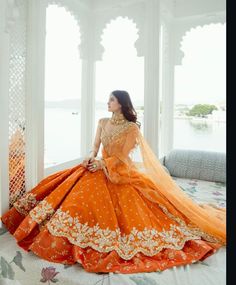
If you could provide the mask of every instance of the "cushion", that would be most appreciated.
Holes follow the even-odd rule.
[[[191,150],[173,149],[170,153],[166,155],[164,160],[164,164],[168,169],[171,176],[177,177],[197,179],[209,181],[221,182],[226,183],[226,154],[224,153],[207,151]]]

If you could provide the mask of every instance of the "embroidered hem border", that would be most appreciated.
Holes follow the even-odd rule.
[[[117,246],[113,246],[105,248],[107,249],[102,249],[98,246],[91,242],[86,243],[85,245],[80,243],[81,242],[75,242],[72,238],[65,234],[61,234],[59,233],[47,226],[48,229],[51,234],[55,236],[62,237],[66,237],[73,244],[78,246],[82,248],[90,247],[95,250],[102,253],[107,252],[109,252],[115,250],[119,256],[125,260],[129,260],[133,258],[137,253],[142,253],[147,256],[151,256],[150,257],[155,255],[163,249],[168,248],[177,250],[181,250],[184,246],[185,242],[189,241],[190,240],[198,240],[201,238],[197,236],[188,237],[184,238],[178,246],[175,246],[166,244],[162,246],[160,246],[155,250],[153,251],[147,250],[141,247],[137,247],[137,248],[133,250],[131,254],[123,254],[119,247]]]
[[[70,216],[68,211],[64,212],[59,208],[56,212],[50,204],[45,201],[41,201],[36,207],[31,210],[29,214],[32,219],[40,225],[48,217],[55,213],[52,220],[46,221],[45,225],[52,235],[62,237],[66,237],[72,244],[80,246],[82,248],[90,247],[100,252],[107,252],[115,250],[121,258],[128,260],[130,259],[139,252],[141,252],[149,257],[155,255],[164,248],[169,248],[178,250],[183,248],[186,241],[191,240],[198,240],[202,238],[211,242],[221,242],[214,237],[202,231],[198,228],[189,228],[184,221],[179,218],[172,215],[164,206],[160,205],[164,213],[177,222],[181,226],[171,225],[171,230],[159,232],[155,229],[144,229],[143,231],[139,231],[135,228],[133,228],[130,234],[121,236],[121,233],[119,227],[115,230],[101,229],[98,224],[93,227],[89,227],[87,223],[83,224],[79,223],[78,219]],[[74,232],[68,228],[68,225],[74,228]],[[60,232],[60,228],[63,229],[64,232]],[[160,245],[164,240],[165,244]],[[159,241],[155,238],[159,236]],[[176,235],[176,231],[180,232]],[[91,236],[94,232],[94,237]],[[161,239],[162,236],[165,239]]]

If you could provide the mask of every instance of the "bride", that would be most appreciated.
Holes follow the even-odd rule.
[[[26,251],[30,251],[42,258],[52,262],[68,264],[80,263],[87,272],[106,272],[127,273],[161,271],[174,266],[190,264],[214,254],[218,249],[226,244],[226,209],[205,204],[199,205],[187,196],[164,169],[141,133],[139,123],[129,95],[126,91],[116,90],[109,94],[108,109],[112,114],[111,118],[103,118],[99,120],[92,150],[82,163],[71,168],[59,171],[45,178],[41,182],[15,202],[12,208],[7,211],[1,218],[6,227],[15,238],[18,245]],[[102,158],[98,159],[97,154],[102,143]],[[132,158],[134,153],[139,154],[139,162]]]

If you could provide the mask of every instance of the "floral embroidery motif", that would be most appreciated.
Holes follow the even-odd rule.
[[[29,214],[31,218],[39,224],[40,224],[44,221],[50,217],[51,217],[55,210],[53,208],[46,200],[42,200],[33,210],[31,210]]]
[[[173,215],[168,211],[166,207],[160,204],[159,205],[159,206],[167,216],[179,223],[182,227],[187,228],[188,233],[185,234],[192,233],[193,235],[197,235],[202,237],[207,241],[217,243],[221,243],[224,241],[221,241],[215,237],[204,232],[200,229],[197,227],[192,228],[188,227],[184,221],[177,217]]]
[[[78,217],[74,218],[70,216],[69,211],[64,212],[59,208],[52,219],[46,225],[49,231],[53,235],[67,237],[70,242],[83,248],[90,246],[94,249],[100,252],[108,252],[114,250],[124,259],[127,260],[131,259],[136,253],[141,252],[148,256],[152,256],[156,254],[164,248],[181,249],[183,248],[184,244],[187,240],[200,239],[200,236],[194,235],[185,227],[171,224],[169,230],[163,229],[160,233],[155,229],[149,229],[145,228],[141,231],[137,230],[134,226],[129,235],[122,234],[119,228],[112,230],[108,228],[104,229],[100,228],[98,223],[92,227],[88,226],[88,223],[82,224],[79,222]]]
[[[27,193],[24,195],[13,204],[13,205],[17,211],[25,216],[27,216],[30,210],[34,208],[39,202],[36,198],[36,195],[32,193]]]
[[[132,125],[135,123],[131,122],[128,122],[122,125],[110,134],[106,134],[106,132],[102,124],[101,125],[102,129],[101,138],[102,143],[104,147],[109,143],[116,138],[119,139],[121,139],[123,142],[123,137],[119,138],[120,133],[126,130]]]

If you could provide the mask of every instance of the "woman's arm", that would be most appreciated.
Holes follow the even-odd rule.
[[[101,142],[101,138],[102,122],[103,119],[99,119],[98,123],[95,137],[92,149],[90,152],[90,158],[91,156],[95,157],[97,156],[100,146]]]
[[[90,151],[88,156],[83,160],[82,165],[88,169],[89,163],[93,162],[95,157],[96,157],[99,150],[99,149],[101,142],[101,133],[102,125],[101,127],[102,119],[100,119],[97,126],[97,129],[94,141],[92,150]]]

